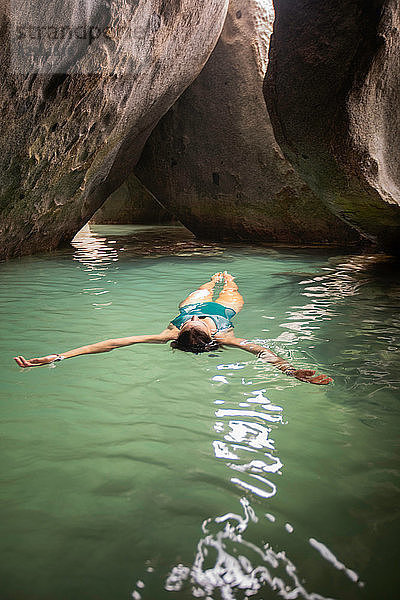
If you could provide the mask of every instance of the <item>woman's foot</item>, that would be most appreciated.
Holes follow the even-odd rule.
[[[234,281],[234,277],[226,271],[224,271],[222,275],[225,282],[225,283],[229,283]]]
[[[217,272],[219,273],[215,273],[211,278],[211,282],[212,281],[215,283],[220,283],[223,279],[223,273],[221,272]]]

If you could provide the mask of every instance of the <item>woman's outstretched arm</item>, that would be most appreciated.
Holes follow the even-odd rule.
[[[333,379],[323,374],[317,375],[315,370],[303,369],[297,369],[286,360],[273,353],[272,351],[250,341],[240,338],[226,336],[221,342],[224,346],[237,347],[252,353],[262,360],[271,364],[289,376],[292,376],[301,381],[321,385],[325,385],[331,383]]]
[[[139,343],[165,343],[175,338],[174,328],[168,328],[159,334],[141,335],[122,338],[110,339],[70,350],[57,354],[52,354],[38,358],[32,358],[28,360],[21,356],[14,357],[14,359],[20,367],[42,366],[57,361],[81,355],[108,352],[115,349]]]

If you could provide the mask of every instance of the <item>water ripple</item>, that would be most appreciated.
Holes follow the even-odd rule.
[[[165,590],[176,593],[186,589],[196,598],[214,598],[217,593],[224,600],[234,600],[238,598],[247,598],[263,591],[267,586],[279,596],[287,600],[298,598],[309,600],[332,600],[331,598],[307,590],[304,580],[299,573],[296,566],[283,550],[276,550],[268,543],[258,545],[245,539],[247,528],[260,521],[247,498],[241,498],[240,502],[243,514],[229,513],[204,521],[202,525],[203,536],[199,540],[193,564],[189,567],[179,564],[172,568],[165,582]],[[333,567],[344,572],[353,583],[364,586],[356,573],[348,568],[333,555],[325,545],[310,537],[310,543]],[[293,533],[295,529],[287,522],[284,527],[288,533]],[[275,522],[273,515],[265,515],[268,521]]]

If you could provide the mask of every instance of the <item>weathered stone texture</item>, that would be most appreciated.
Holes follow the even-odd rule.
[[[111,193],[120,186],[131,172],[153,127],[200,71],[217,41],[226,14],[227,0],[138,0],[134,2],[97,0],[52,0],[45,2],[15,2],[1,4],[0,89],[1,140],[0,171],[0,258],[55,248],[60,242],[69,240],[94,213]],[[46,48],[41,61],[37,58],[28,74],[24,72],[24,63],[19,64],[18,27],[30,35],[28,24],[44,26]],[[76,31],[85,22],[96,26],[101,33],[86,45],[78,42]],[[49,28],[55,24],[69,26],[74,35],[52,43]]]
[[[283,155],[275,140],[263,97],[262,86],[267,63],[268,46],[274,20],[272,1],[254,0],[231,0],[226,21],[219,41],[202,72],[175,104],[154,130],[145,147],[135,172],[150,190],[196,235],[213,239],[256,240],[301,244],[328,243],[348,243],[359,239],[358,234],[330,212],[299,177]]]
[[[275,0],[276,18],[271,44],[270,59],[264,89],[266,101],[277,140],[285,155],[318,196],[322,198],[332,210],[388,250],[398,252],[400,247],[400,152],[398,143],[400,118],[400,12],[398,0],[338,0],[334,2],[322,2],[315,0]]]
[[[114,192],[91,218],[90,223],[99,224],[161,224],[174,222],[176,219],[164,208],[161,205],[147,189],[134,175],[130,175],[126,181]]]

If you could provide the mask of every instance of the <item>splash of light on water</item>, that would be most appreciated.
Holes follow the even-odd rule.
[[[332,600],[325,596],[307,590],[303,579],[298,573],[296,566],[283,550],[275,550],[269,543],[255,544],[244,537],[250,525],[260,521],[248,498],[242,497],[240,503],[243,514],[230,512],[204,521],[202,525],[203,536],[199,540],[195,557],[192,566],[178,564],[172,568],[165,582],[165,590],[173,592],[190,591],[192,597],[211,599],[217,597],[227,600],[243,599],[254,595],[268,587],[283,599]],[[219,419],[229,418],[227,422],[218,419],[213,429],[224,438],[212,441],[215,457],[224,460],[228,468],[240,473],[241,477],[230,477],[231,483],[264,500],[272,498],[277,492],[277,485],[264,476],[279,476],[284,465],[276,454],[274,441],[270,436],[272,429],[265,422],[278,426],[284,425],[281,413],[283,408],[273,404],[265,395],[266,389],[258,389],[246,394],[246,406],[258,404],[262,410],[216,409],[215,416]],[[347,575],[350,580],[362,586],[357,574],[337,559],[324,544],[310,537],[309,543],[333,566]],[[287,533],[294,534],[294,526],[285,522],[284,527]],[[271,523],[277,522],[274,515],[266,512],[265,519]],[[253,460],[242,460],[247,452],[256,453]],[[229,420],[232,416],[241,418],[237,420]]]
[[[346,574],[351,581],[359,583],[360,587],[364,586],[363,582],[360,581],[358,574],[354,571],[348,568],[340,561],[336,557],[327,547],[327,546],[313,538],[310,538],[309,541],[310,545],[316,549],[324,559],[331,563],[337,570],[342,571]]]
[[[202,529],[204,536],[200,538],[193,563],[190,567],[179,564],[172,568],[165,582],[165,589],[174,593],[189,589],[194,598],[214,598],[216,593],[224,600],[231,600],[247,598],[260,592],[268,586],[282,598],[287,599],[303,598],[307,600],[332,600],[331,598],[307,590],[296,566],[283,550],[276,550],[267,543],[259,546],[243,538],[250,524],[259,522],[258,517],[246,498],[240,498],[243,514],[228,513],[219,517],[207,519],[203,522]],[[336,568],[345,572],[350,579],[362,586],[357,574],[343,565],[322,543],[310,540],[313,546],[317,548],[323,558],[327,560]],[[216,532],[209,532],[212,524],[222,525]],[[285,529],[293,534],[294,528],[286,522]],[[266,514],[268,521],[275,522],[275,516]]]

